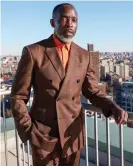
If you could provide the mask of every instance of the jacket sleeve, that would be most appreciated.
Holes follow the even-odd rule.
[[[26,105],[29,99],[30,95],[30,91],[32,83],[33,75],[33,70],[34,62],[30,52],[27,47],[24,47],[23,49],[21,58],[19,62],[17,70],[15,76],[11,91],[11,105],[13,116],[15,120],[16,127],[19,135],[22,141],[22,142],[26,142],[29,138],[29,135],[32,124],[32,122],[28,112],[27,107]]]
[[[96,78],[95,73],[93,66],[92,58],[90,54],[89,55],[89,62],[87,71],[84,82],[83,83],[82,90],[82,94],[88,99],[89,99],[92,104],[97,107],[101,108],[103,113],[105,117],[108,117],[112,115],[112,109],[114,105],[117,105],[114,102],[107,98],[106,97],[100,90],[98,84],[98,82]]]

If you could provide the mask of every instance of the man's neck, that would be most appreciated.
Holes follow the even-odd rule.
[[[65,43],[60,40],[54,35],[53,34],[53,39],[57,48],[59,48],[63,47],[64,44],[68,50],[70,50],[71,44],[72,43]]]
[[[61,40],[59,41],[65,44],[68,44],[72,42],[72,39],[67,39],[61,36],[56,33],[54,33],[54,36],[59,40]]]

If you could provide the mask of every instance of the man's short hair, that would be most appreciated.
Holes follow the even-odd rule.
[[[54,7],[52,14],[53,19],[59,9],[63,6],[68,5],[72,6],[71,7],[75,9],[73,5],[68,3],[62,3]]]

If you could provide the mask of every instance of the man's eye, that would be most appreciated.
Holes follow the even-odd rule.
[[[73,22],[77,22],[77,19],[72,19]]]
[[[63,21],[67,21],[67,18],[64,17],[60,20]]]

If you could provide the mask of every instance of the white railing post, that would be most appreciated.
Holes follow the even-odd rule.
[[[28,140],[27,143],[27,152],[28,162],[28,166],[30,166],[30,145]]]
[[[22,152],[23,162],[23,166],[25,166],[25,146],[23,142],[22,145]]]
[[[85,115],[84,113],[85,117],[85,140],[86,142],[85,143],[86,147],[85,145],[86,155],[86,166],[89,166],[89,162],[88,149],[88,139],[87,135],[88,137],[87,128],[87,111],[85,109]]]
[[[120,158],[120,162],[121,166],[124,166],[124,158],[123,145],[123,125],[121,125],[119,126],[119,130],[120,144],[120,156],[121,154]]]
[[[111,166],[111,162],[110,153],[110,131],[109,118],[106,118],[106,136],[107,150],[107,166]]]
[[[98,131],[97,118],[97,112],[95,112],[94,115],[94,128],[95,142],[95,154],[96,166],[99,166],[99,160],[98,147]]]
[[[16,143],[16,147],[17,161],[17,166],[21,166],[21,155],[20,150],[21,152],[20,147],[20,139],[17,132],[16,128],[15,126],[15,131]]]
[[[2,95],[2,98],[3,102],[2,100],[3,108],[3,119],[4,133],[4,137],[5,151],[5,160],[6,166],[8,165],[8,159],[7,146],[7,140],[6,127],[6,123],[5,110],[5,95]]]

